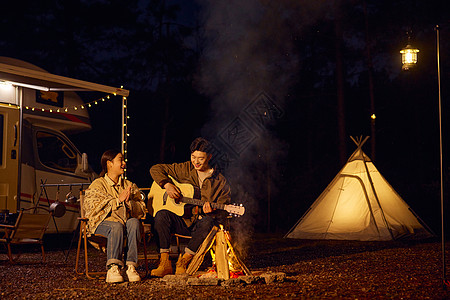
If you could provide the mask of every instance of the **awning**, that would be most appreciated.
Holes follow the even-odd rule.
[[[104,92],[110,94],[116,94],[122,96],[129,96],[129,90],[94,83],[71,78],[52,74],[47,72],[1,63],[0,64],[0,80],[10,82],[17,85],[47,91],[95,91]]]

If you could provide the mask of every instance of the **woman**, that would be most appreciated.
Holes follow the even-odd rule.
[[[99,178],[94,181],[86,191],[84,204],[85,216],[89,219],[87,225],[87,231],[88,235],[94,234],[99,234],[107,237],[107,273],[106,282],[111,283],[121,282],[124,280],[120,272],[124,264],[122,260],[123,243],[125,234],[127,239],[127,246],[126,261],[127,269],[126,274],[130,282],[139,281],[141,278],[135,269],[138,259],[138,243],[140,240],[140,223],[139,219],[145,217],[147,210],[144,202],[142,201],[138,187],[130,181],[123,179],[123,175],[126,165],[122,153],[115,150],[109,150],[104,152],[101,158],[102,171]]]

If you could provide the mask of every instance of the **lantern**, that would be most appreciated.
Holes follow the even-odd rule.
[[[415,66],[417,62],[417,54],[419,51],[418,49],[414,48],[410,45],[409,44],[399,52],[402,54],[402,70],[406,71]]]

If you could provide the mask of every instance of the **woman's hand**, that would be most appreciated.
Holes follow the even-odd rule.
[[[177,199],[181,198],[182,194],[180,189],[178,187],[171,183],[166,183],[164,186],[164,188],[166,191],[169,197],[176,200]]]
[[[120,203],[127,202],[129,200],[131,192],[131,186],[129,186],[121,192],[119,196],[119,201]]]

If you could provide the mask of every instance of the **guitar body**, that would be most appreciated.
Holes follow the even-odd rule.
[[[150,215],[151,213],[154,218],[159,210],[168,210],[181,217],[190,217],[192,213],[192,205],[197,206],[202,206],[204,203],[201,198],[199,189],[188,183],[179,183],[171,177],[170,177],[175,185],[180,189],[182,196],[178,203],[172,198],[168,196],[166,190],[162,188],[154,181],[152,185],[148,197],[148,205],[147,205]],[[210,202],[211,208],[224,210],[235,216],[242,216],[245,212],[245,208],[241,205],[220,204],[214,202]]]
[[[185,214],[185,203],[178,203],[172,198],[167,195],[166,190],[162,188],[154,181],[148,194],[149,204],[148,202],[149,211],[154,217],[158,211],[165,209],[170,211],[181,217]],[[190,184],[179,183],[172,179],[174,184],[180,189],[183,196],[190,198],[194,198],[195,191],[194,187]]]

